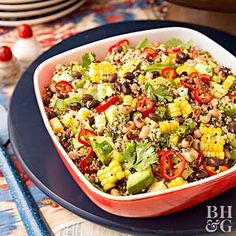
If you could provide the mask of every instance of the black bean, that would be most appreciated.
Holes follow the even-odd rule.
[[[56,112],[55,112],[51,110],[47,112],[47,115],[49,120],[54,118],[58,116],[57,115]]]
[[[46,96],[50,98],[54,97],[53,96],[53,93],[49,90],[46,91]]]
[[[79,110],[81,108],[81,104],[77,102],[72,102],[74,103],[70,103],[69,108],[72,110]]]
[[[159,122],[161,119],[162,118],[158,115],[154,113],[149,113],[148,116],[149,118],[156,122]]]
[[[179,122],[180,126],[181,125],[183,124],[185,119],[182,117],[176,117],[175,120]]]
[[[88,118],[89,124],[90,126],[94,124],[95,122],[95,118],[93,116],[89,116]]]
[[[124,78],[129,80],[133,80],[135,77],[133,73],[131,72],[127,72],[124,74]]]
[[[131,131],[129,131],[126,135],[128,139],[131,139],[129,140],[136,138],[137,136],[137,134],[135,132]]]
[[[116,49],[118,53],[121,53],[123,51],[123,47],[120,45],[121,46],[117,46]]]
[[[94,99],[92,100],[87,102],[87,105],[89,109],[94,108],[96,108],[100,103],[98,100]]]
[[[87,102],[93,100],[93,96],[89,94],[84,94],[82,97],[83,102]]]
[[[197,180],[198,180],[208,177],[208,173],[204,170],[200,170],[200,171],[195,173],[194,176]]]
[[[154,71],[153,74],[153,78],[156,78],[160,76],[160,72],[156,71]]]
[[[66,129],[65,134],[65,138],[67,141],[70,137],[71,133],[70,129]]]
[[[131,89],[129,84],[127,83],[123,83],[121,87],[122,92],[125,94],[130,94],[131,93]]]
[[[82,75],[79,71],[73,71],[72,73],[72,77],[75,79],[81,79]]]
[[[67,94],[58,93],[57,96],[59,99],[64,99],[69,97],[69,95]]]
[[[114,83],[117,79],[118,75],[117,77],[117,73],[112,73],[114,74],[110,74],[108,77],[108,81],[111,83]]]
[[[220,70],[223,77],[226,77],[231,74],[231,70],[230,69],[226,67],[222,67]]]
[[[44,104],[47,108],[49,106],[50,102],[50,97],[45,97],[43,101]]]
[[[235,134],[236,134],[236,121],[232,121],[231,123],[230,121],[229,127],[229,131]]]
[[[179,52],[178,54],[177,52],[176,59],[176,63],[181,64],[183,64],[187,59],[187,55],[183,52]]]
[[[206,159],[208,167],[209,166],[216,167],[216,168],[220,166],[222,164],[222,160],[221,160],[217,158],[210,157]]]
[[[185,71],[184,71],[180,74],[181,78],[183,76],[188,76],[188,73]]]
[[[122,90],[122,85],[121,84],[116,82],[115,84],[114,82],[114,86],[117,91],[121,92]]]

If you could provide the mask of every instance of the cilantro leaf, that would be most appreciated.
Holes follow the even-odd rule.
[[[166,101],[170,102],[174,99],[169,95],[168,87],[165,85],[161,85],[163,84],[158,85],[156,89],[155,90],[151,84],[147,82],[145,85],[145,89],[144,87],[146,93],[149,98],[154,99],[155,99],[156,96],[160,102],[166,102]]]
[[[137,144],[136,149],[136,159],[134,164],[133,167],[136,171],[142,171],[144,170],[152,164],[156,162],[157,162],[157,155],[156,155],[154,147],[153,146],[152,147],[150,142],[141,142]]]
[[[95,54],[94,54],[90,52],[86,53],[82,56],[82,67],[87,68],[88,68],[91,63],[95,62],[96,59]]]
[[[158,89],[155,89],[155,94],[158,98],[159,101],[164,102],[167,100],[169,102],[170,102],[174,99],[170,96],[169,95],[168,87],[164,85],[160,85],[156,88]]]
[[[136,157],[135,154],[135,150],[136,146],[135,143],[131,143],[131,142],[129,143],[125,143],[125,149],[123,153],[123,157],[125,161],[124,163],[124,167],[127,169],[131,169],[132,168]]]
[[[155,99],[156,95],[155,96],[155,92],[151,84],[150,83],[146,83],[144,89],[148,97],[152,99]]]

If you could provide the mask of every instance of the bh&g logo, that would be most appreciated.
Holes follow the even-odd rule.
[[[218,206],[220,207],[214,206],[207,206],[207,223],[205,227],[205,230],[210,233],[217,232],[215,231],[219,230],[223,232],[231,232],[232,226],[231,227],[232,219],[232,206]]]

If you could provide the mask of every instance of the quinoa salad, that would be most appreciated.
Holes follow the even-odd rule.
[[[60,143],[81,172],[95,187],[104,192],[117,196],[124,196],[148,192],[155,192],[183,185],[209,177],[236,166],[236,76],[231,69],[217,63],[208,51],[204,51],[194,45],[192,41],[184,42],[174,38],[163,43],[151,42],[148,38],[144,38],[136,45],[132,45],[127,38],[111,44],[105,58],[96,58],[96,52],[88,52],[82,56],[81,61],[72,61],[68,64],[60,64],[56,66],[50,85],[46,87],[43,96],[44,107],[51,126]]]

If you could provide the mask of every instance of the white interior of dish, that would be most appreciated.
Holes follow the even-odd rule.
[[[54,69],[57,64],[64,64],[68,63],[72,60],[80,60],[83,54],[87,52],[95,52],[98,59],[102,60],[106,54],[110,46],[121,39],[127,38],[130,42],[131,45],[135,46],[142,38],[146,37],[152,41],[164,42],[174,37],[179,39],[185,42],[189,40],[193,40],[193,45],[210,52],[212,56],[219,64],[231,68],[234,73],[236,73],[236,58],[230,53],[218,44],[203,34],[191,29],[179,27],[168,27],[170,28],[165,28],[142,31],[116,36],[98,41],[64,52],[49,59],[40,64],[36,70],[34,76],[34,86],[38,104],[46,127],[53,141],[64,156],[70,166],[79,178],[87,184],[92,191],[106,198],[120,201],[141,199],[176,191],[206,183],[206,182],[213,181],[219,178],[223,178],[227,175],[230,175],[234,172],[236,172],[236,168],[235,166],[226,171],[210,177],[191,183],[174,188],[160,191],[159,192],[143,193],[130,196],[115,196],[102,192],[93,186],[79,170],[67,154],[57,139],[50,125],[45,112],[41,95],[41,91],[48,85],[51,79]],[[39,80],[44,80],[43,83]]]

